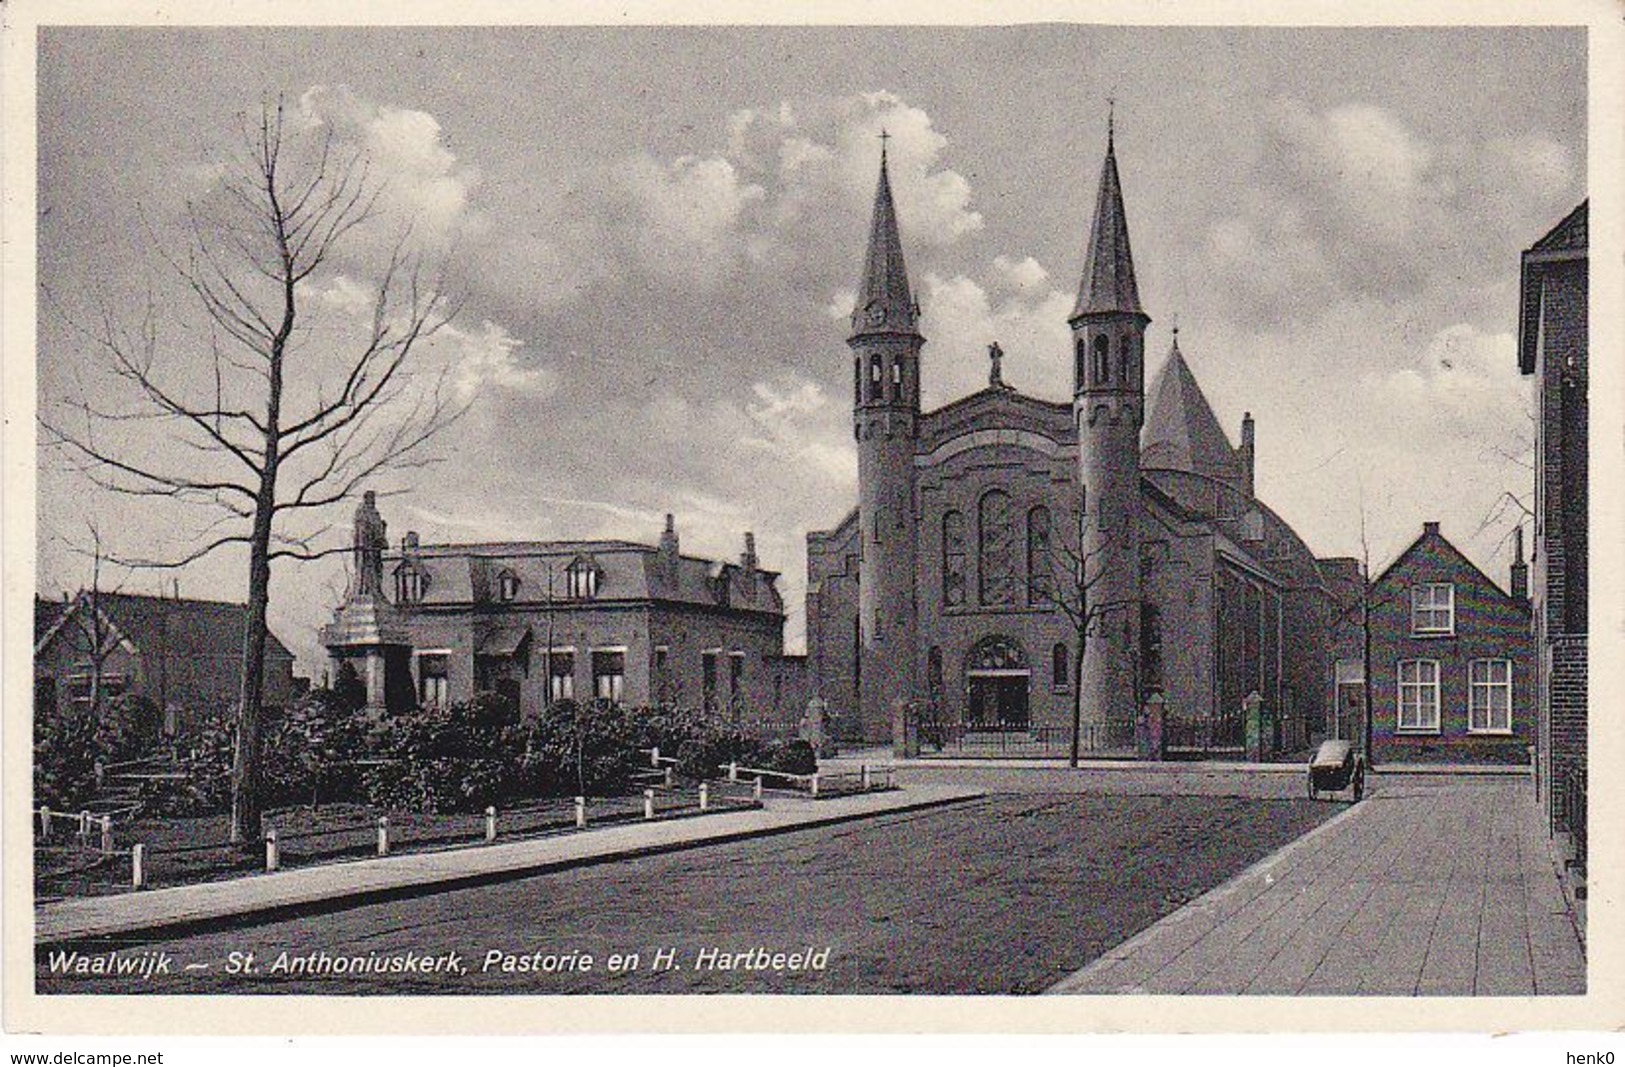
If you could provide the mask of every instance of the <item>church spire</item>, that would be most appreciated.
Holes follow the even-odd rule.
[[[1074,319],[1087,314],[1114,313],[1143,314],[1138,295],[1114,147],[1114,120],[1109,117],[1107,151],[1100,178],[1095,214],[1077,302],[1073,314]]]
[[[917,331],[918,309],[910,291],[889,176],[885,142],[888,138],[883,131],[880,171],[875,197],[869,239],[856,303],[852,316],[852,338],[873,334],[897,333],[914,335]]]

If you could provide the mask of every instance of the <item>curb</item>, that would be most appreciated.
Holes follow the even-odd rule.
[[[559,858],[540,857],[495,870],[431,875],[419,881],[340,892],[307,900],[253,903],[215,913],[167,920],[141,920],[92,924],[82,931],[35,937],[35,958],[52,949],[108,943],[123,947],[144,942],[214,932],[306,916],[347,910],[385,901],[410,899],[461,889],[502,883],[548,873],[824,827],[886,815],[922,811],[985,798],[985,792],[968,790],[953,795],[929,797],[875,810],[846,811],[795,822],[724,831],[701,837],[636,846],[597,854]],[[394,857],[409,863],[416,855]]]

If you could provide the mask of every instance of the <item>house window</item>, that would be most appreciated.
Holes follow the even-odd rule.
[[[1440,720],[1439,662],[1432,660],[1403,660],[1398,663],[1398,729],[1400,733],[1413,732],[1438,733]]]
[[[426,586],[425,575],[422,571],[414,567],[407,567],[399,572],[397,576],[397,600],[402,603],[415,603],[422,600],[424,590]]]
[[[662,705],[671,703],[671,688],[668,673],[668,647],[663,645],[654,647],[654,672],[656,699]]]
[[[742,709],[744,703],[743,694],[743,678],[745,659],[744,652],[732,652],[729,657],[729,686],[730,706],[736,714]]]
[[[1511,702],[1512,698],[1511,661],[1504,659],[1481,659],[1471,661],[1469,668],[1469,731],[1483,733],[1511,733]]]
[[[1067,646],[1063,643],[1056,643],[1052,650],[1052,688],[1057,691],[1064,691],[1069,689],[1069,654]]]
[[[1014,566],[1009,495],[1000,490],[989,490],[981,499],[979,506],[979,591],[981,603],[987,605],[1006,605],[1014,601]]]
[[[957,511],[950,511],[943,516],[943,601],[946,606],[953,607],[964,605],[966,596],[966,535],[964,514]]]
[[[419,689],[419,701],[423,708],[445,708],[448,703],[449,687],[448,683],[449,665],[449,656],[442,654],[423,654],[418,657]]]
[[[574,699],[574,654],[570,651],[553,651],[549,657],[549,693],[550,701],[555,702]]]
[[[1440,634],[1449,635],[1454,633],[1454,585],[1449,583],[1424,583],[1412,587],[1411,593],[1412,615],[1412,633],[1416,635]]]
[[[1048,606],[1054,603],[1051,552],[1051,518],[1048,508],[1039,506],[1029,510],[1027,529],[1027,601],[1030,606]]]
[[[591,599],[597,594],[599,582],[599,570],[591,560],[577,559],[569,565],[566,574],[568,596],[574,599]]]
[[[519,587],[519,579],[513,572],[504,570],[500,575],[498,583],[500,600],[504,602],[510,602],[516,599]]]
[[[717,653],[713,651],[702,652],[702,704],[704,711],[713,712],[717,709]]]
[[[592,668],[594,683],[594,696],[599,699],[620,703],[624,696],[625,664],[625,650],[594,650],[591,655]]]

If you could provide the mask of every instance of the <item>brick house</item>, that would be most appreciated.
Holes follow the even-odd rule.
[[[321,636],[337,668],[348,659],[365,681],[369,649],[379,662],[368,700],[379,712],[464,701],[480,692],[503,692],[526,716],[554,701],[608,699],[634,707],[664,705],[706,710],[721,719],[782,733],[793,733],[806,708],[805,657],[783,654],[784,608],[775,572],[761,568],[750,533],[737,564],[682,555],[672,516],[656,546],[618,540],[426,544],[409,531],[396,548],[382,547],[384,525],[369,496],[357,514],[358,537],[380,541],[370,557],[357,547],[357,575],[376,574],[354,588]]]
[[[101,689],[108,698],[130,692],[150,700],[158,718],[149,726],[153,735],[181,736],[203,716],[227,713],[240,699],[245,607],[241,604],[121,593],[83,591],[67,601],[35,600],[34,714],[65,714],[90,705],[94,669],[99,660]],[[301,691],[293,674],[294,656],[273,633],[267,641],[264,700],[268,706],[283,706]]]
[[[1484,574],[1441,534],[1438,522],[1426,522],[1422,534],[1371,584],[1370,689],[1375,762],[1525,763],[1535,730],[1536,685],[1528,603],[1518,586],[1523,572],[1521,557],[1512,569],[1513,591],[1509,593]]]
[[[1537,780],[1550,831],[1561,838],[1583,867],[1586,817],[1588,622],[1588,481],[1588,202],[1584,202],[1522,254],[1518,345],[1519,371],[1531,378],[1537,415],[1532,602],[1538,695]]]

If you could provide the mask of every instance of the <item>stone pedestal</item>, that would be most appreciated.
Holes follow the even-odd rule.
[[[372,593],[359,593],[351,596],[334,614],[333,622],[321,629],[320,640],[329,653],[335,678],[342,663],[349,662],[365,686],[367,711],[373,715],[406,711],[412,689],[410,677],[395,677],[405,673],[411,646],[409,634],[393,605]]]
[[[1165,708],[1165,697],[1159,692],[1154,692],[1142,707],[1136,730],[1136,748],[1138,757],[1143,760],[1161,760],[1163,756],[1163,727]]]
[[[1267,732],[1262,697],[1255,691],[1243,699],[1244,744],[1247,760],[1254,762],[1262,762],[1266,756],[1266,740]]]
[[[916,758],[919,754],[919,727],[917,709],[908,700],[898,699],[892,702],[891,711],[894,755],[900,758]]]

